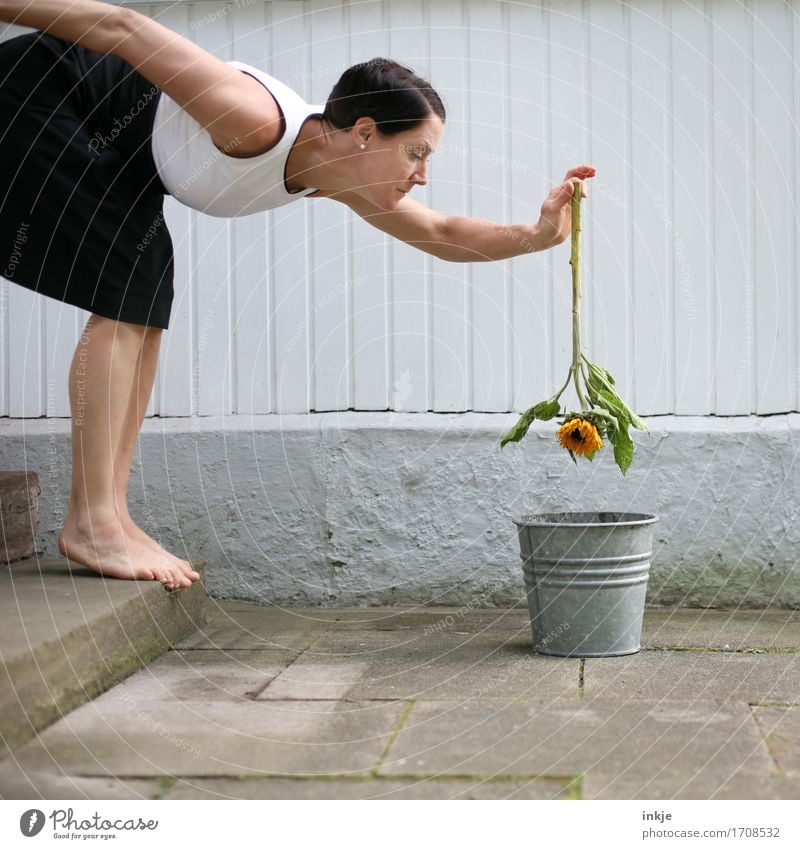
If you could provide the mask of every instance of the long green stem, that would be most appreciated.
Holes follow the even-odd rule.
[[[573,356],[570,371],[573,377],[577,394],[580,402],[582,411],[587,411],[589,407],[581,385],[580,374],[581,350],[580,337],[581,257],[581,188],[579,184],[574,184],[572,199],[571,253],[573,303],[572,307],[573,325]]]
[[[553,396],[551,400],[559,400],[561,396],[569,384],[572,377],[572,373],[571,368],[568,373],[567,378],[565,382],[558,392]]]

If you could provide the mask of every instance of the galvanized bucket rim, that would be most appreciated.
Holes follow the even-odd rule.
[[[631,527],[652,524],[658,521],[658,517],[653,514],[605,510],[603,511],[571,511],[528,514],[512,518],[513,523],[519,527],[548,527],[559,528],[578,527],[582,528],[597,527],[603,528],[620,527]]]

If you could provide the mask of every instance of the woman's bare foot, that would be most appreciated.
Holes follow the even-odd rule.
[[[118,521],[94,522],[88,527],[68,518],[58,540],[58,547],[63,555],[95,572],[115,578],[134,580],[159,580],[168,590],[190,586],[193,580],[164,553],[159,552],[128,536]]]
[[[121,519],[122,528],[127,535],[134,540],[167,557],[175,568],[179,569],[192,581],[198,580],[200,576],[192,567],[191,563],[172,554],[165,549],[154,539],[147,534],[141,527],[137,525],[129,514]]]

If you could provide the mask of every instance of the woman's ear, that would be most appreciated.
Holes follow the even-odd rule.
[[[362,149],[362,145],[367,146],[372,138],[374,139],[376,132],[376,124],[371,118],[364,116],[357,119],[352,129],[352,133],[357,146]]]

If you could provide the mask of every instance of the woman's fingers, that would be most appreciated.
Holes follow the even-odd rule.
[[[557,199],[564,203],[573,196],[574,188],[575,185],[580,185],[583,198],[588,196],[586,185],[580,179],[574,178],[567,180],[555,188],[553,193]]]
[[[581,184],[582,197],[588,197],[587,187],[583,181],[596,175],[596,168],[589,165],[579,165],[569,170],[564,177],[565,181],[578,182]]]
[[[586,184],[581,179],[573,178],[562,184],[562,185],[568,193],[571,198],[573,194],[573,185],[579,185],[581,189],[581,197],[588,197],[588,190]]]
[[[589,165],[579,165],[569,170],[566,174],[564,179],[569,180],[573,178],[577,178],[581,180],[596,176],[596,167]]]

